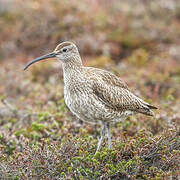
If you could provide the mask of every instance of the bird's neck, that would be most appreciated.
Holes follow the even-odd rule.
[[[66,82],[77,77],[81,74],[83,66],[82,61],[80,57],[77,60],[77,57],[75,58],[65,62],[62,62],[63,72],[64,80],[65,85],[66,83]]]
[[[76,56],[78,57],[72,57],[71,59],[67,60],[64,62],[62,62],[63,71],[65,72],[69,72],[73,70],[78,70],[82,68],[83,66],[82,61],[80,56]]]

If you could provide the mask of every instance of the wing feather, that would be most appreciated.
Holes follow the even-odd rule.
[[[147,103],[143,101],[143,100],[136,96],[127,89],[120,87],[116,86],[112,86],[106,83],[101,83],[103,82],[96,81],[94,84],[93,88],[94,92],[101,100],[103,102],[107,105],[115,110],[125,111],[127,110],[141,113],[152,116],[153,114],[153,113],[150,108],[152,106]],[[154,107],[153,105],[152,107]]]
[[[131,94],[130,90],[125,82],[119,77],[108,71],[107,71],[100,69],[91,67],[87,67],[88,76],[91,73],[90,78],[93,82],[93,89],[94,93],[98,96],[99,100],[111,108],[115,110],[123,111],[128,110],[141,113],[148,115],[153,116],[153,111],[150,109],[157,109],[156,107],[149,104],[144,101],[132,93]]]
[[[108,71],[96,68],[90,67],[85,67],[89,70],[86,71],[92,75],[91,77],[94,78],[95,76],[97,80],[100,79],[106,83],[110,85],[120,87],[126,89],[128,89],[129,91],[129,89],[126,83],[119,77]]]

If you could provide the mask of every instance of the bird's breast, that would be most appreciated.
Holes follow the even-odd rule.
[[[86,101],[86,96],[87,98],[90,93],[91,95],[92,88],[91,88],[89,83],[85,80],[83,79],[79,79],[73,78],[66,82],[65,81],[64,88],[64,94],[65,102],[69,108],[70,110],[75,107],[79,105],[85,105]],[[81,103],[85,103],[83,104]]]
[[[89,101],[90,103],[92,93],[91,89],[86,86],[87,85],[82,86],[82,85],[77,83],[70,86],[65,86],[64,89],[64,96],[65,102],[68,107],[73,114],[74,114],[79,118],[84,120],[87,119],[83,116],[86,114],[87,116],[89,107]]]

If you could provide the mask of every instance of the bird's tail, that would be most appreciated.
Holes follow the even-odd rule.
[[[140,112],[143,114],[150,116],[154,116],[154,112],[151,110],[149,109],[145,111]]]
[[[147,104],[147,106],[151,109],[159,109],[157,107],[153,106],[154,105]]]
[[[147,103],[144,103],[144,107],[142,111],[140,112],[143,114],[150,116],[154,116],[154,112],[150,109],[158,109],[158,108],[154,106]]]

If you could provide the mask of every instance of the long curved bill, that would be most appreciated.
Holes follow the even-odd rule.
[[[25,71],[30,65],[31,65],[39,61],[50,58],[56,57],[56,53],[54,52],[52,52],[46,55],[41,56],[33,60],[27,64],[24,68]]]

